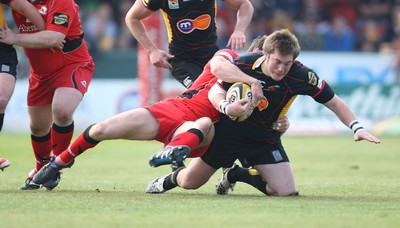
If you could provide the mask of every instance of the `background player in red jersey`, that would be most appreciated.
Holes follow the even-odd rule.
[[[281,116],[285,114],[297,95],[308,95],[334,112],[341,121],[353,131],[355,141],[365,140],[377,144],[381,141],[364,129],[348,106],[336,95],[325,81],[319,78],[314,71],[295,60],[300,52],[300,47],[296,37],[287,30],[283,29],[277,31],[266,37],[263,47],[263,53],[253,53],[239,57],[235,60],[235,64],[245,73],[255,78],[262,84],[264,95],[263,101],[255,108],[250,117],[243,122],[239,123],[233,121],[227,116],[222,117],[215,125],[215,135],[207,152],[200,158],[196,158],[191,161],[187,168],[182,167],[170,174],[156,179],[150,183],[146,190],[147,193],[162,193],[177,186],[187,189],[195,189],[205,184],[218,168],[226,167],[222,177],[217,184],[217,194],[227,194],[237,181],[248,183],[267,195],[286,196],[298,194],[296,190],[293,172],[287,155],[281,143],[280,133],[274,130],[274,123]],[[244,155],[247,160],[261,176],[254,175],[246,169],[233,165],[235,160]],[[220,94],[215,93],[210,99],[216,108],[225,98],[223,89]],[[226,90],[230,87],[231,83],[222,83],[217,89],[222,87]]]
[[[0,29],[0,42],[23,46],[31,66],[31,74],[29,78],[28,107],[30,119],[31,141],[36,161],[36,167],[30,173],[24,185],[20,187],[21,190],[36,189],[41,187],[30,182],[36,172],[50,160],[51,152],[56,156],[68,147],[73,135],[73,114],[87,91],[94,72],[95,66],[89,53],[82,32],[78,5],[72,0],[58,1],[52,0],[32,1],[33,4],[45,20],[45,31],[39,31],[23,14],[13,11],[14,20],[21,34],[16,34],[9,29]],[[59,184],[60,173],[55,178],[44,185],[49,191]]]
[[[126,16],[126,23],[128,27],[133,35],[149,54],[150,60],[154,66],[170,69],[173,76],[183,85],[187,88],[189,88],[202,71],[204,67],[218,49],[217,41],[216,20],[217,0],[205,0],[199,1],[195,0],[181,1],[159,0],[137,0],[129,11]],[[253,8],[249,0],[224,0],[223,2],[232,8],[237,10],[237,20],[235,28],[226,46],[230,46],[233,50],[238,51],[244,48],[246,43],[245,31],[251,21],[253,13]],[[142,20],[148,17],[159,9],[163,14],[168,33],[169,43],[169,52],[163,51],[151,41]]]
[[[18,61],[16,51],[12,45],[5,44],[0,42],[0,132],[3,126],[6,108],[15,88]],[[8,6],[14,10],[19,12],[24,15],[36,26],[38,30],[43,30],[45,26],[44,20],[40,15],[38,11],[28,2],[24,0],[0,0],[0,28],[6,28],[7,26],[3,10],[2,5],[3,4]],[[3,158],[0,158],[0,168],[2,170],[10,165],[9,161]]]
[[[144,108],[142,107],[118,114],[106,120],[88,127],[71,145],[68,149],[63,152],[52,162],[41,169],[32,180],[37,184],[42,184],[53,178],[59,171],[73,161],[75,157],[87,150],[95,146],[101,141],[115,139],[142,140],[156,140],[165,144],[165,149],[160,153],[164,153],[166,159],[173,157],[173,159],[178,161],[184,159],[190,152],[190,156],[201,156],[207,148],[213,136],[213,123],[219,119],[220,115],[219,111],[213,107],[208,98],[208,91],[218,79],[212,74],[213,62],[212,60],[206,66],[203,72],[193,85],[178,97],[168,99]],[[216,58],[222,58],[226,59],[232,69],[221,76],[226,80],[234,82],[242,80],[251,85],[255,80],[251,77],[247,76],[231,63],[237,54],[230,50],[225,49],[219,51],[215,54]],[[228,114],[235,116],[241,116],[249,111],[251,106],[249,102],[243,99],[232,103]],[[262,94],[261,87],[252,88],[254,95],[253,104],[257,104]],[[150,164],[154,166],[166,164],[171,164],[170,160],[157,159],[159,163],[152,163],[150,158]]]

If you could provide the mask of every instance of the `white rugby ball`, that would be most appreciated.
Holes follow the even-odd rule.
[[[242,82],[236,82],[229,88],[226,94],[226,100],[230,103],[232,103],[238,100],[245,99],[249,101],[251,101],[252,97],[251,87],[249,85]],[[238,117],[228,116],[233,120],[239,122],[241,122],[247,119],[251,114],[251,112],[244,116]]]

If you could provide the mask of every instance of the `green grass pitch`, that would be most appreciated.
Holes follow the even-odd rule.
[[[237,184],[235,190],[226,196],[215,195],[214,184],[221,174],[219,170],[206,185],[197,190],[184,190],[178,188],[160,195],[143,194],[148,182],[156,177],[171,172],[169,167],[150,168],[147,163],[148,157],[161,148],[161,143],[117,140],[105,142],[78,157],[74,166],[64,171],[60,185],[51,192],[42,189],[34,191],[21,191],[16,189],[23,183],[34,164],[33,155],[31,151],[29,135],[1,133],[0,138],[0,156],[11,160],[11,166],[0,174],[0,227],[164,227],[332,227],[400,227],[400,137],[381,137],[382,143],[378,145],[362,142],[355,143],[350,135],[342,136],[310,137],[284,136],[283,142],[292,164],[300,197],[267,197],[251,187],[241,183]]]

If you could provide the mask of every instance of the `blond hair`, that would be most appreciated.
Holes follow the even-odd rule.
[[[301,48],[300,47],[298,40],[295,35],[291,33],[288,29],[282,29],[274,32],[266,37],[265,42],[264,40],[262,51],[263,49],[264,54],[270,54],[274,52],[275,51],[277,51],[283,55],[288,55],[292,54],[293,55],[293,59],[296,59],[300,53]]]

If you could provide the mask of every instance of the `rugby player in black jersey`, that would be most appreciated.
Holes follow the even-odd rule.
[[[274,32],[265,38],[262,53],[256,52],[244,55],[235,60],[235,64],[245,73],[257,79],[263,88],[264,98],[253,111],[250,117],[242,122],[234,122],[227,115],[215,124],[215,136],[208,151],[200,158],[194,158],[187,167],[181,167],[169,175],[156,179],[150,183],[146,190],[147,193],[162,193],[177,186],[187,189],[195,189],[203,186],[219,168],[224,168],[223,176],[217,184],[217,194],[227,194],[232,189],[237,181],[248,183],[267,195],[284,196],[297,195],[293,172],[287,155],[281,143],[280,135],[273,123],[286,113],[297,95],[306,95],[311,97],[317,102],[322,104],[334,112],[341,122],[350,128],[353,132],[355,141],[365,140],[379,145],[380,140],[367,131],[357,119],[352,111],[341,98],[336,95],[329,85],[312,70],[296,60],[301,51],[297,38],[285,28]],[[224,94],[231,84],[221,82],[215,90],[210,89],[210,99],[216,108],[225,97],[217,94]],[[234,165],[235,160],[243,155],[259,175],[255,175],[247,169]]]
[[[191,86],[193,82],[201,73],[205,65],[212,57],[218,49],[217,41],[216,12],[217,0],[189,0],[185,1],[179,0],[137,0],[129,11],[126,16],[126,23],[132,34],[148,53],[151,61],[154,66],[170,69],[172,75],[183,85],[187,88]],[[227,46],[235,51],[242,50],[246,44],[245,30],[251,21],[254,9],[249,0],[224,0],[223,2],[233,9],[237,9],[237,21],[233,32],[228,42]],[[162,12],[168,33],[169,52],[163,51],[152,42],[142,21],[153,13],[159,10]]]

